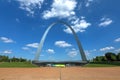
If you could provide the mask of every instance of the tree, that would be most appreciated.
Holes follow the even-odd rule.
[[[14,57],[10,59],[12,60],[10,61],[15,62],[19,62],[20,61],[19,58]]]
[[[115,53],[110,52],[106,52],[108,53],[105,53],[105,57],[106,57],[108,61],[117,61],[117,57]]]
[[[9,58],[8,56],[4,56],[0,55],[0,62],[32,62],[30,60],[28,61],[27,59],[21,58],[15,58],[17,57]]]
[[[20,62],[27,62],[27,60],[22,58],[20,58]]]
[[[117,60],[120,61],[120,53],[118,53],[117,56]]]
[[[0,62],[9,62],[9,57],[7,56],[0,56]]]
[[[98,62],[107,61],[106,57],[104,56],[98,56],[92,60],[95,62]]]
[[[103,55],[102,61],[107,61],[107,58],[104,56]]]

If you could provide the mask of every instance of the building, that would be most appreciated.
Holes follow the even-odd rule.
[[[89,62],[83,61],[32,61],[33,64],[44,67],[64,67],[77,66],[82,66],[88,63]]]

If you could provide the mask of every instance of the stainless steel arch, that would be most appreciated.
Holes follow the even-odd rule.
[[[82,46],[78,38],[78,37],[72,27],[68,24],[62,21],[59,21],[52,23],[47,29],[44,34],[40,42],[37,52],[36,52],[34,61],[39,61],[40,54],[45,40],[47,35],[49,31],[55,24],[60,23],[66,25],[68,27],[69,27],[73,34],[78,46],[80,54],[81,54],[82,61],[87,61],[87,59],[82,47]]]

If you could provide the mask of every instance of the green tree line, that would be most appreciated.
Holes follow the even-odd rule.
[[[110,62],[115,61],[120,61],[120,53],[116,54],[111,52],[107,52],[107,54],[106,52],[104,56],[98,56],[95,58],[93,58],[93,62],[101,62],[106,61]]]
[[[0,62],[28,62],[28,60],[23,58],[18,58],[14,57],[10,58],[8,56],[4,56],[0,55]]]

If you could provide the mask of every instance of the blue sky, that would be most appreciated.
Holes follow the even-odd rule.
[[[61,20],[66,22],[71,25],[72,28],[74,29],[78,36],[80,40],[86,54],[87,58],[87,59],[91,59],[97,56],[102,56],[106,52],[113,52],[117,53],[120,52],[120,8],[119,10],[120,4],[119,6],[120,2],[119,0],[112,1],[114,0],[0,0],[0,55],[6,55],[10,57],[21,57],[33,60],[38,46],[42,36],[49,25],[56,21]],[[81,60],[77,45],[71,32],[68,28],[63,25],[59,24],[56,24],[50,31],[46,39],[40,56],[40,60]]]

